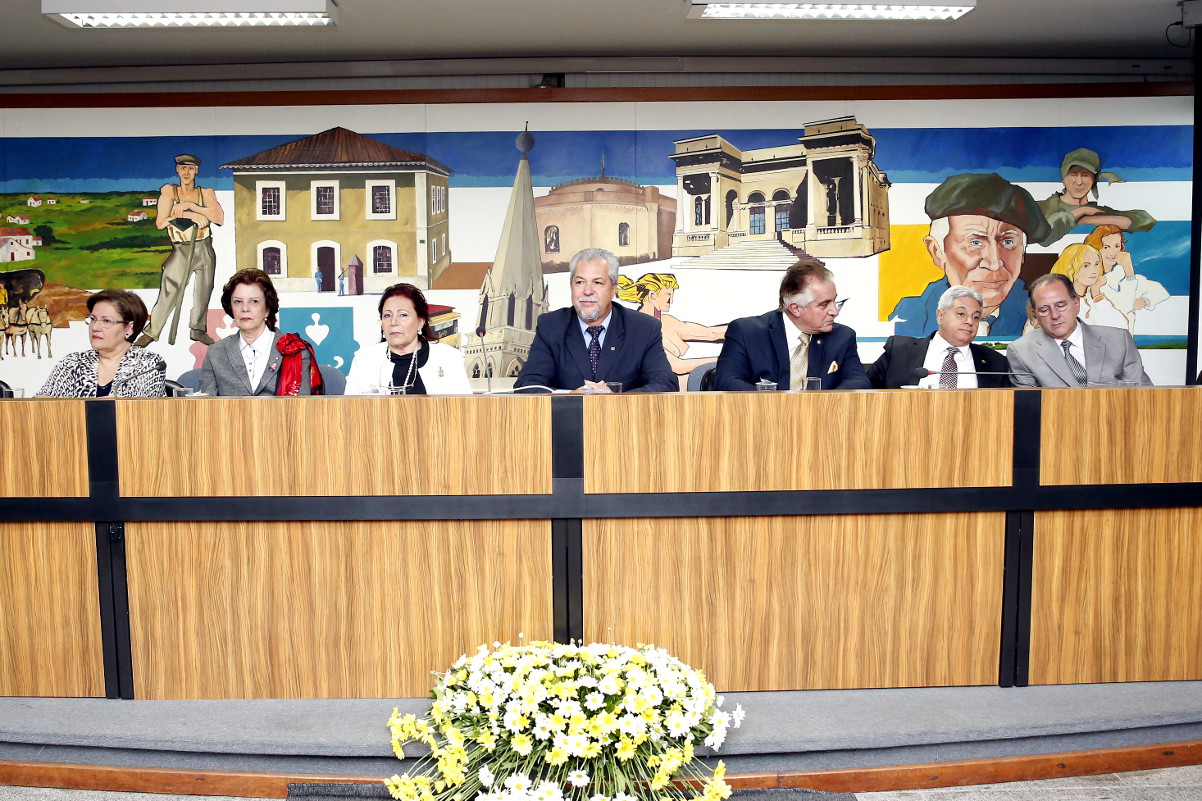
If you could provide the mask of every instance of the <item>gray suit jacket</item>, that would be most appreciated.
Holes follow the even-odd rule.
[[[1133,381],[1145,385],[1152,384],[1144,369],[1132,336],[1126,329],[1103,326],[1091,326],[1079,320],[1085,353],[1087,380],[1090,384],[1115,384],[1121,381]],[[1011,378],[1014,386],[1073,387],[1079,386],[1072,375],[1060,344],[1040,328],[1026,334],[1008,346],[1007,357],[1011,370],[1015,372],[1028,372],[1034,375],[1016,375]]]
[[[275,395],[282,356],[274,346],[284,334],[278,330],[273,332],[272,349],[270,360],[257,386],[251,387],[248,373],[240,351],[240,333],[235,333],[209,346],[199,379],[199,391],[206,394],[226,396]],[[307,350],[302,352],[304,370],[302,375],[308,375],[309,358]],[[311,394],[307,381],[301,381],[300,393],[304,395]]]

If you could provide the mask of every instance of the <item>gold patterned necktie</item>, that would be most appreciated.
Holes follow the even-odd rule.
[[[799,343],[792,352],[790,360],[790,389],[795,391],[803,389],[808,370],[808,349],[811,335],[805,332],[799,332]]]

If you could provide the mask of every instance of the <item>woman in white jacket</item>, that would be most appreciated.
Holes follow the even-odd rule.
[[[456,348],[438,343],[437,337],[429,323],[428,304],[422,292],[412,284],[400,283],[387,288],[382,295],[379,306],[382,341],[363,348],[353,361],[345,389],[346,395],[389,394],[472,394],[472,389],[466,372],[462,353]]]

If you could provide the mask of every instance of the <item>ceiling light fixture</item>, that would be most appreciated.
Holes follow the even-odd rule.
[[[156,0],[152,3],[147,0],[42,0],[42,13],[64,26],[91,29],[133,28],[138,29],[257,27],[323,27],[336,25],[333,0]]]
[[[693,19],[776,19],[837,20],[956,20],[975,8],[977,0],[959,0],[955,2],[933,3],[928,0],[893,0],[887,3],[837,2],[784,2],[780,0],[766,0],[762,2],[728,2],[724,0],[691,0],[687,17]]]

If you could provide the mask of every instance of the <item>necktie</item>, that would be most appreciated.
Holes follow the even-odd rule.
[[[792,352],[790,359],[790,390],[797,391],[804,388],[804,381],[808,371],[808,347],[810,340],[810,334],[801,331],[798,337],[799,343]]]
[[[1085,367],[1073,356],[1070,350],[1072,343],[1068,340],[1062,340],[1061,345],[1064,351],[1066,360],[1071,371],[1078,385],[1083,386],[1087,383]]]
[[[600,335],[604,331],[604,326],[597,325],[587,326],[587,331],[590,335],[591,339],[588,345],[588,355],[592,373],[592,380],[596,382],[597,378],[598,363],[601,350]]]
[[[956,388],[958,385],[957,381],[955,356],[958,350],[956,347],[948,347],[941,369],[941,374],[939,380],[939,386],[942,388]]]

